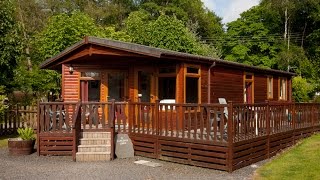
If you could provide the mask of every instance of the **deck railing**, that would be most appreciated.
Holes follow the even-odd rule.
[[[173,137],[182,139],[186,139],[194,141],[202,141],[223,142],[227,142],[226,127],[227,119],[224,113],[224,108],[228,107],[227,105],[213,104],[180,104],[150,103],[144,103],[129,103],[129,132],[137,134],[155,135],[167,137]]]
[[[56,150],[60,148],[57,152],[62,153],[71,146],[65,147],[72,139],[72,155],[76,154],[80,131],[107,131],[111,130],[111,134],[118,133],[128,133],[132,138],[136,153],[150,157],[225,170],[232,171],[272,156],[282,149],[294,144],[297,139],[309,136],[316,131],[320,131],[320,104],[312,103],[297,103],[269,102],[250,104],[238,104],[231,102],[227,104],[183,104],[177,103],[173,104],[154,102],[156,103],[132,102],[117,102],[113,101],[106,102],[40,103],[39,108],[38,134],[43,134],[40,139],[46,153],[51,154],[50,150]],[[59,136],[64,133],[69,137]],[[51,137],[55,134],[59,134],[55,137]],[[50,147],[45,145],[54,145]]]
[[[291,130],[305,128],[320,125],[320,105],[315,103],[288,103],[270,102],[250,104],[235,104],[231,102],[225,105],[219,104],[181,104],[177,103],[173,104],[136,102],[82,102],[80,106],[81,120],[81,129],[86,130],[92,130],[112,128],[118,133],[130,133],[162,136],[167,137],[172,137],[197,141],[205,141],[227,143],[230,137],[235,142],[246,140],[267,135],[275,134]],[[71,131],[77,102],[63,103],[41,103],[39,114],[41,120],[39,125],[40,131],[57,131],[62,130]]]

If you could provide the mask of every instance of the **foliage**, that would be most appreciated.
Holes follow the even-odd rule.
[[[0,116],[3,115],[4,111],[8,108],[8,106],[4,104],[3,103],[4,100],[8,98],[7,97],[5,94],[5,87],[0,85]]]
[[[132,38],[124,31],[116,31],[115,27],[114,26],[111,26],[103,28],[102,33],[103,33],[103,37],[110,38],[110,39],[122,41],[127,42],[131,42],[132,40]]]
[[[1,18],[0,25],[0,67],[1,71],[0,76],[0,85],[4,85],[8,89],[9,83],[12,79],[13,75],[13,70],[17,64],[17,60],[21,54],[22,46],[20,39],[19,30],[20,28],[16,20],[14,15],[15,11],[13,4],[10,0],[2,0],[0,3],[0,20]]]
[[[320,143],[320,135],[318,134],[304,140],[296,146],[277,157],[271,161],[267,163],[258,169],[254,179],[264,179],[273,180],[280,179],[284,180],[289,179],[287,180],[296,179],[320,179],[320,173],[319,175],[320,167],[318,164],[320,160],[320,149],[319,151]]]
[[[53,16],[49,20],[47,26],[37,35],[35,43],[38,53],[38,59],[42,61],[43,60],[51,57],[80,40],[85,36],[89,35],[101,37],[103,35],[100,28],[96,26],[93,20],[87,15],[81,12],[75,11],[69,15],[65,13]]]
[[[275,24],[280,20],[277,18],[275,19],[271,18],[275,14],[271,13],[267,13],[263,7],[257,6],[241,14],[241,18],[228,24],[228,28],[225,42],[223,46],[224,50],[224,55],[225,59],[251,65],[265,67],[270,68],[274,68],[276,64],[276,55],[280,51],[280,47],[281,42],[279,42],[278,38],[270,35],[270,28],[269,30],[270,23]]]
[[[15,71],[14,82],[16,87],[19,87],[19,91],[20,90],[26,94],[32,94],[36,97],[39,98],[45,96],[50,91],[54,93],[54,94],[58,94],[60,89],[60,80],[61,76],[58,72],[51,70],[45,70],[39,69],[39,67],[38,66],[34,66],[32,71],[28,71],[23,65],[20,65]]]
[[[34,136],[35,134],[33,129],[29,127],[24,127],[26,128],[18,128],[17,131],[19,135],[19,137],[23,139],[24,140],[35,140],[35,136]]]
[[[153,20],[151,15],[147,12],[142,10],[141,11],[137,11],[130,14],[126,22],[126,28],[127,32],[132,38],[133,42],[145,45],[150,46],[167,49],[194,54],[217,57],[217,51],[213,47],[204,44],[199,41],[195,34],[190,31],[182,22],[176,18],[165,15],[160,15],[157,19]]]
[[[196,32],[200,37],[209,38],[213,38],[219,36],[223,34],[223,30],[221,20],[215,13],[205,8],[203,2],[200,0],[174,0],[170,1],[150,0],[141,0],[140,4],[140,8],[150,13],[153,18],[156,19],[161,15],[175,16],[177,19],[181,20],[184,24],[191,23],[196,23],[200,25]]]
[[[296,76],[298,77],[294,77],[292,81],[292,93],[293,97],[296,102],[307,102],[311,100],[313,91],[314,91],[314,86],[310,83],[304,78],[300,77],[302,76]]]

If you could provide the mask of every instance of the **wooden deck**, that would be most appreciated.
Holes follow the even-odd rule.
[[[38,154],[70,154],[74,155],[77,151],[78,135],[80,131],[113,131],[117,133],[127,133],[132,138],[136,155],[144,156],[169,161],[217,169],[231,172],[240,168],[273,156],[279,151],[296,143],[299,139],[307,137],[320,130],[320,104],[304,103],[273,103],[269,102],[257,104],[235,104],[231,102],[227,105],[213,104],[173,104],[117,102],[102,103],[53,103],[40,103],[38,112],[39,116],[38,123]]]

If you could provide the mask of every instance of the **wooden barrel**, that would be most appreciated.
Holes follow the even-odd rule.
[[[33,140],[22,140],[19,138],[10,138],[12,139],[8,139],[8,144],[9,154],[12,155],[28,155],[33,153],[33,150],[35,141]]]

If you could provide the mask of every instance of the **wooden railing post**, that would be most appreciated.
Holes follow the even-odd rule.
[[[131,100],[128,100],[128,104],[127,102],[128,106],[128,119],[129,117],[128,124],[129,128],[128,126],[129,130],[128,128],[129,131],[128,134],[132,133],[133,118],[133,111],[134,111],[133,107],[135,107],[131,104]]]
[[[37,104],[37,136],[36,140],[37,146],[37,155],[40,156],[40,128],[43,128],[41,127],[40,126],[40,101],[38,101]],[[16,107],[18,110],[18,105]],[[18,126],[20,126],[19,124]]]
[[[234,102],[230,101],[228,103],[228,117],[227,124],[228,146],[228,156],[227,167],[229,172],[232,172],[233,170],[233,143],[234,135],[233,120],[234,117],[233,112],[233,103]]]
[[[293,140],[293,144],[295,144],[295,136],[296,122],[296,106],[295,102],[293,102],[292,107],[292,119],[293,131],[292,136]]]
[[[271,122],[270,115],[270,109],[269,102],[267,99],[266,104],[266,126],[267,142],[267,158],[270,158],[270,120]]]
[[[111,102],[111,108],[109,112],[110,126],[110,128],[115,128],[115,99],[112,99]]]
[[[155,118],[154,116],[155,120],[156,132],[156,136],[157,138],[160,134],[159,123],[162,123],[159,120],[159,115],[160,107],[159,102],[160,104],[160,100],[156,100],[155,103]],[[156,158],[160,158],[159,151],[158,152],[159,144],[158,140],[156,140],[155,147],[155,156]]]

